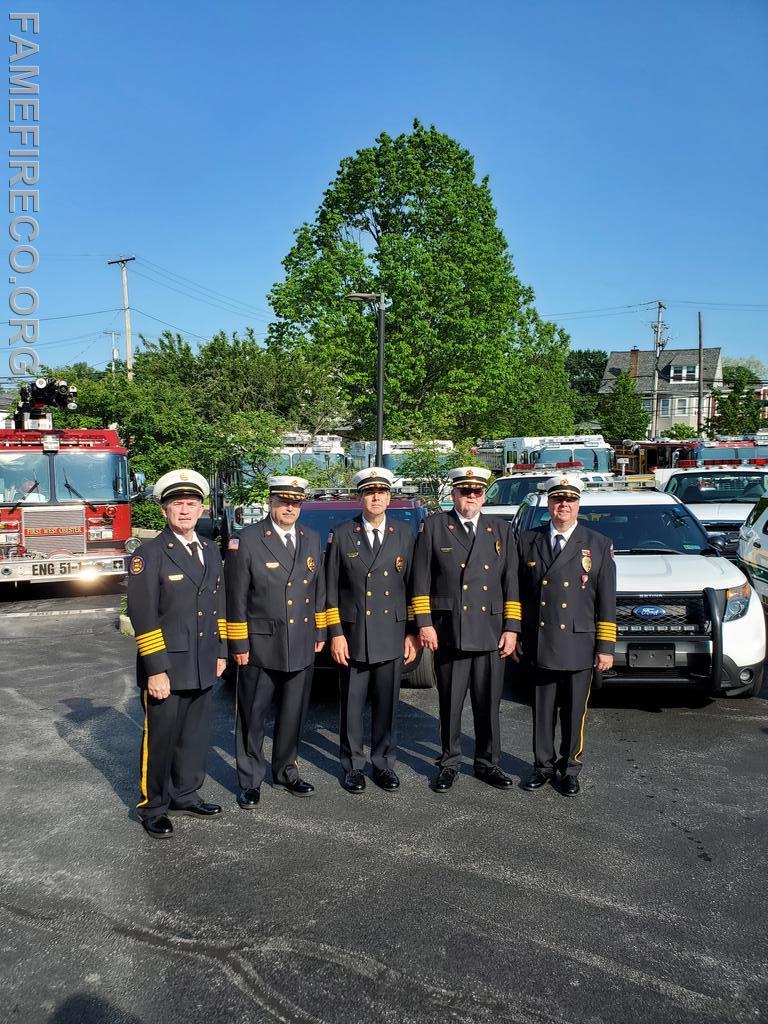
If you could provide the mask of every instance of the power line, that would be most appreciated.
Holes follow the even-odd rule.
[[[238,316],[252,316],[256,319],[266,319],[260,314],[254,314],[246,309],[240,309],[233,306],[226,305],[222,302],[214,301],[203,295],[195,295],[193,292],[185,290],[146,274],[134,268],[134,274],[162,287],[172,291],[185,297]]]
[[[112,312],[112,313],[121,311],[121,307],[117,307],[113,308],[81,313],[44,317],[36,317],[35,319],[41,322],[46,322],[50,321],[75,318],[97,315],[101,315]],[[10,324],[10,319],[6,323]]]
[[[192,288],[197,291],[222,299],[231,304],[242,306],[245,311],[262,319],[271,320],[272,315],[261,309],[234,297],[210,288],[165,268],[143,257],[137,257],[142,264],[153,269],[153,271]]]

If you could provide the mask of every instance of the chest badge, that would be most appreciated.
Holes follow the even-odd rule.
[[[174,574],[168,576],[168,580],[171,581],[180,581],[184,579],[184,578],[183,574]]]
[[[354,558],[359,556],[359,552],[353,551],[351,552],[347,552],[346,554],[348,558]]]
[[[405,565],[405,561],[403,557],[398,555],[395,560],[395,567],[397,572],[400,573],[402,572]]]
[[[581,590],[585,590],[590,577],[586,574],[581,574]]]
[[[278,562],[265,562],[265,567],[269,569],[274,569],[279,567],[280,563]]]
[[[313,556],[308,556],[306,560],[306,564],[307,568],[310,572],[314,571],[316,567],[316,562]]]
[[[582,569],[583,568],[585,573],[590,573],[592,566],[592,562],[591,558],[589,554],[584,554],[581,560]]]
[[[527,564],[528,567],[531,568],[535,567],[538,563],[535,561],[528,561]]]
[[[495,544],[495,548],[497,555],[501,555],[502,550],[502,546],[501,541],[497,540]]]

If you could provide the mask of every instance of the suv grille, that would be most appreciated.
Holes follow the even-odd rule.
[[[637,635],[667,635],[672,634],[692,636],[710,636],[711,626],[702,594],[693,595],[675,595],[670,599],[662,597],[650,599],[629,595],[617,595],[617,628],[618,634],[625,637]],[[651,607],[662,609],[664,614],[649,621],[635,614],[635,609]]]

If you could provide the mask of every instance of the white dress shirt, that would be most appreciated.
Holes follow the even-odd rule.
[[[386,514],[380,524],[376,527],[373,526],[363,514],[362,521],[368,543],[372,550],[374,538],[373,534],[374,530],[377,530],[379,535],[379,541],[383,543],[386,527]]]
[[[560,532],[555,529],[551,521],[550,522],[550,531],[549,540],[551,549],[555,552],[555,536],[563,536],[563,543],[562,547],[564,548],[578,524],[578,521],[573,524],[567,531]]]
[[[202,544],[197,534],[193,530],[193,534],[189,541],[188,541],[175,531],[171,530],[176,538],[179,542],[187,551],[190,555],[190,545],[195,541],[198,545],[196,554],[199,561],[204,565],[204,558],[202,550]]]
[[[290,537],[295,548],[297,547],[295,525],[286,530],[275,523],[270,517],[272,527],[285,545],[287,537]]]

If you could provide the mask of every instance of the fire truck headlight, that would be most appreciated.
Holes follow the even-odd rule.
[[[47,385],[47,380],[44,378],[37,378],[34,383],[34,386],[39,390],[44,390]]]
[[[125,549],[127,553],[131,553],[141,546],[142,542],[140,538],[132,536],[126,540],[125,545]]]
[[[90,581],[96,579],[98,576],[98,570],[93,567],[88,567],[83,569],[80,575],[80,579],[84,581]]]
[[[12,533],[4,532],[0,534],[0,545],[5,546],[18,545],[20,537],[19,533]]]

